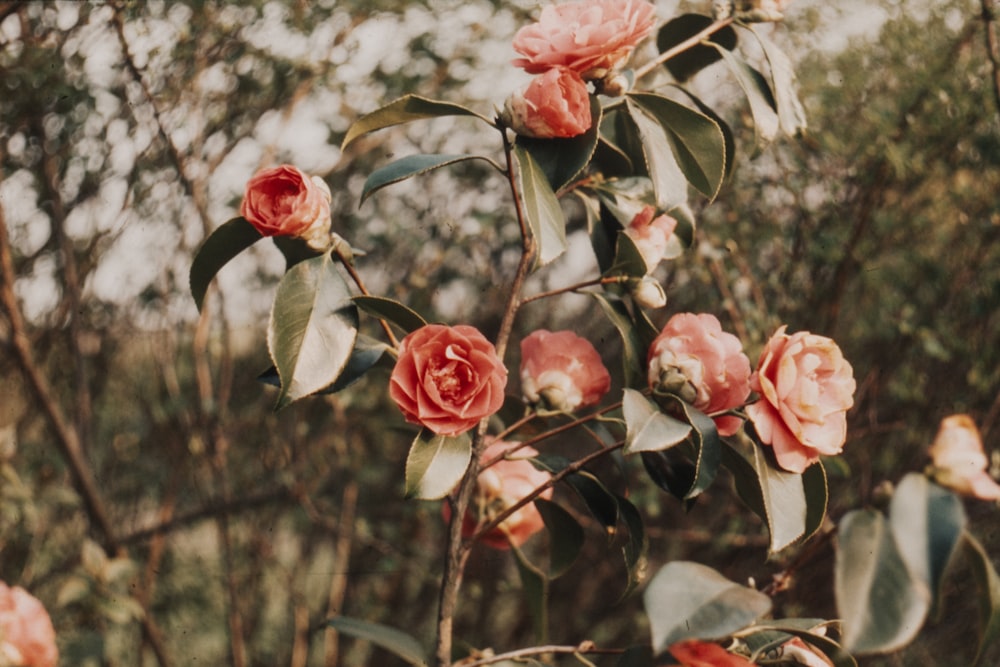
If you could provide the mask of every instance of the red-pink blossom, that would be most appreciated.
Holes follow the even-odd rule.
[[[651,388],[677,395],[706,414],[720,412],[741,406],[750,393],[750,365],[738,337],[723,331],[719,319],[710,314],[678,313],[671,317],[651,346],[648,355],[648,379]],[[731,415],[718,415],[714,419],[720,435],[732,435],[740,428],[741,418]]]
[[[846,437],[846,412],[853,404],[853,396],[856,386],[852,368],[835,342],[829,338],[805,332],[788,335],[782,325],[767,343],[751,381],[751,388],[762,397],[745,409],[763,443],[772,446],[779,466],[790,472],[801,473],[823,455],[832,456],[841,453]]]
[[[330,210],[331,194],[327,184],[317,177],[311,178],[292,165],[282,165],[258,171],[247,184],[240,211],[241,215],[264,236],[292,236],[302,238],[317,250],[325,250],[330,244],[331,214]]]
[[[53,667],[57,665],[59,655],[55,640],[55,632],[48,613],[40,601],[21,587],[8,587],[4,582],[0,582],[0,664],[22,667]]]
[[[497,356],[495,347],[476,328],[466,325],[450,326],[431,324],[411,332],[400,342],[398,358],[390,379],[390,394],[408,421],[422,425],[440,435],[457,435],[470,429],[483,418],[496,412],[502,406],[508,371]]]
[[[534,78],[524,91],[513,95],[505,105],[511,128],[520,135],[536,138],[570,138],[585,133],[592,125],[590,102],[587,86],[577,73],[564,69],[551,69]]]
[[[677,225],[677,220],[666,214],[656,215],[656,208],[648,204],[639,213],[634,216],[629,225],[625,229],[625,233],[633,242],[645,261],[648,273],[653,272],[666,253],[669,241]]]
[[[512,48],[523,57],[514,60],[513,64],[535,75],[554,68],[572,69],[585,79],[603,79],[609,72],[622,66],[635,48],[651,31],[655,22],[655,7],[645,0],[580,0],[545,7],[536,23],[521,28],[514,37]]]
[[[540,328],[521,340],[521,359],[520,374],[523,395],[530,404],[541,404],[552,410],[569,411],[599,403],[610,388],[610,375],[599,354],[590,342],[570,331],[551,332]]]

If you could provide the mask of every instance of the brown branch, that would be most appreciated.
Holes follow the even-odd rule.
[[[994,6],[993,0],[981,0],[981,16],[984,23],[987,56],[991,64],[993,73],[994,95],[998,113],[1000,113],[1000,39],[998,35],[996,10]]]
[[[508,661],[519,661],[519,659],[537,655],[556,654],[581,655],[589,654],[598,655],[620,655],[624,653],[624,649],[605,648],[598,648],[592,641],[586,641],[577,646],[549,645],[520,649],[501,654],[494,655],[482,658],[461,661],[455,664],[455,667],[478,667]]]

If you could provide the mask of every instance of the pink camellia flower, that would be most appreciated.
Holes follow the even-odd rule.
[[[20,587],[8,587],[4,582],[0,582],[0,664],[21,667],[53,667],[57,665],[59,653],[55,641],[55,632],[49,615],[40,601]]]
[[[800,473],[822,456],[840,454],[846,438],[846,412],[853,404],[853,395],[856,385],[851,367],[834,341],[829,338],[805,332],[787,335],[783,325],[767,343],[751,381],[751,388],[761,394],[761,399],[747,406],[746,411],[763,443],[772,446],[779,466],[789,472]]]
[[[537,138],[569,138],[585,133],[593,125],[587,86],[577,73],[564,69],[550,69],[540,76],[534,78],[523,93],[515,93],[505,104],[511,128],[520,135]]]
[[[982,440],[974,421],[968,415],[960,414],[944,418],[929,452],[932,458],[931,474],[936,482],[961,494],[984,500],[1000,500],[1000,487],[987,472],[988,460],[984,452]]]
[[[679,313],[672,316],[652,344],[648,354],[648,381],[652,389],[678,396],[698,409],[708,414],[727,410],[741,406],[750,393],[750,364],[737,337],[723,330],[718,319],[712,314]],[[721,415],[713,418],[720,435],[732,435],[741,427],[741,418],[731,415]]]
[[[400,343],[398,359],[390,378],[390,394],[408,421],[422,425],[440,435],[452,436],[465,432],[485,417],[494,414],[502,405],[508,372],[497,355],[495,348],[476,328],[466,325],[450,326],[429,324],[408,334]]]
[[[629,225],[625,229],[625,233],[634,243],[645,261],[648,273],[653,272],[664,257],[670,240],[677,225],[677,221],[672,217],[666,214],[656,215],[656,208],[648,204],[639,213],[634,216]]]
[[[568,412],[579,408],[597,404],[609,390],[611,378],[597,351],[590,342],[570,331],[551,332],[546,330],[535,330],[521,341],[521,359],[520,374],[523,395],[527,401],[533,404],[541,404],[548,409]]]
[[[513,60],[513,64],[534,75],[554,68],[572,69],[586,79],[603,79],[608,73],[624,64],[638,43],[651,32],[655,21],[655,7],[645,0],[580,0],[544,7],[538,22],[521,28],[513,38],[513,49],[524,57]]]
[[[475,534],[478,528],[510,507],[550,480],[551,474],[535,468],[528,460],[539,455],[538,451],[530,447],[522,447],[515,453],[482,471],[477,478],[477,493],[475,502],[478,506],[478,518],[472,511],[463,518],[463,537],[468,538]],[[519,547],[544,527],[543,519],[532,501],[515,511],[495,528],[481,537],[482,543],[497,549],[507,549],[512,544]],[[519,445],[514,442],[495,441],[488,446],[480,458],[485,463]],[[538,496],[544,499],[551,499],[553,492],[549,487]]]
[[[754,663],[744,657],[728,652],[721,646],[717,644],[694,639],[690,639],[673,644],[669,648],[670,654],[681,663],[672,667],[754,667]]]
[[[312,247],[321,251],[327,249],[331,242],[331,217],[330,206],[332,198],[329,188],[323,180],[317,177],[311,178],[295,167],[288,165],[259,170],[247,184],[240,211],[241,215],[264,236],[290,236],[302,238]]]

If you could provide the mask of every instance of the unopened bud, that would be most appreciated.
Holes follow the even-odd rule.
[[[659,282],[650,276],[646,275],[641,279],[630,283],[630,292],[632,297],[636,303],[643,307],[653,309],[660,308],[666,305],[667,298],[663,289]]]

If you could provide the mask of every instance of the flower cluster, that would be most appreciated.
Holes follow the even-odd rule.
[[[514,93],[505,106],[509,124],[518,134],[538,138],[568,138],[582,134],[591,128],[592,121],[587,81],[607,82],[598,84],[600,90],[608,92],[614,87],[611,82],[634,49],[652,30],[655,19],[655,7],[645,0],[580,0],[544,8],[538,21],[519,30],[513,40],[513,49],[522,56],[512,63],[537,76],[523,92]]]
[[[15,667],[56,667],[59,655],[55,640],[55,633],[50,617],[40,601],[22,588],[7,586],[4,582],[0,582],[0,664]]]

